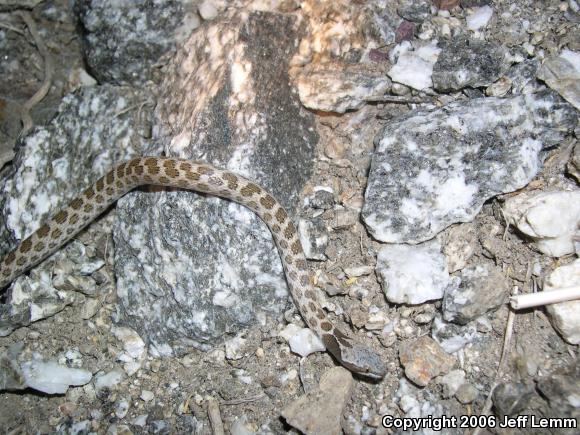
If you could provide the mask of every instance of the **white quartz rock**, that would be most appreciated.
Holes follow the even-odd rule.
[[[293,324],[290,324],[279,333],[281,337],[288,341],[290,347],[293,352],[303,357],[307,356],[312,353],[317,352],[325,351],[326,348],[317,335],[309,328],[301,328]]]
[[[566,341],[572,344],[580,344],[580,300],[576,300],[560,303],[547,305],[546,308],[553,326],[562,336]],[[559,267],[550,274],[545,281],[543,291],[549,291],[556,290],[569,287],[580,286],[580,259],[576,259],[574,262]]]
[[[116,385],[120,383],[124,378],[125,380],[125,375],[123,371],[119,369],[114,369],[106,373],[101,373],[96,376],[95,384],[95,388],[97,392],[99,392],[105,389],[112,390],[114,389]]]
[[[507,200],[504,209],[504,213],[509,223],[516,226],[519,230],[534,240],[536,248],[543,253],[555,257],[559,257],[574,252],[574,238],[580,236],[580,231],[578,225],[580,221],[580,190],[574,191],[556,191],[526,194],[522,194]]]
[[[205,0],[199,5],[198,9],[199,15],[205,20],[212,20],[218,16],[220,12],[225,7],[224,0]]]
[[[437,47],[435,42],[427,46],[421,47],[414,51],[408,51],[400,54],[396,64],[390,70],[388,74],[392,80],[418,90],[422,90],[427,88],[432,87],[432,78],[433,67],[441,50]]]
[[[147,352],[145,344],[137,332],[130,328],[126,327],[114,327],[111,331],[118,340],[122,342],[124,352],[118,355],[116,358],[124,363],[124,368],[128,375],[131,376],[139,370],[146,356]]]
[[[87,384],[92,379],[92,373],[84,369],[70,368],[60,365],[56,362],[52,361],[44,361],[40,359],[35,359],[20,364],[25,380],[27,386],[36,390],[49,394],[65,394],[70,385],[78,386]]]
[[[246,353],[246,345],[248,340],[243,338],[239,335],[225,342],[225,355],[227,359],[232,360],[238,360],[244,357]]]
[[[486,26],[491,18],[493,14],[493,9],[488,5],[479,8],[475,8],[473,12],[466,17],[467,26],[469,30],[476,31]]]
[[[465,382],[465,371],[458,369],[451,371],[439,379],[439,383],[443,386],[443,396],[446,398],[453,396],[457,391]]]
[[[284,328],[277,334],[287,342],[289,342],[290,338],[299,332],[302,328],[299,326],[292,323],[287,324]]]
[[[380,278],[383,289],[389,302],[398,303],[418,304],[428,301],[442,298],[445,290],[450,286],[457,286],[457,281],[449,276],[445,257],[441,252],[441,247],[438,241],[433,240],[421,244],[412,246],[403,244],[388,245],[381,249],[378,255],[376,270]]]

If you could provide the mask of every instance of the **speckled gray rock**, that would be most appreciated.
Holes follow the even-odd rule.
[[[368,31],[379,36],[381,41],[383,41],[386,46],[395,42],[395,32],[401,21],[400,17],[397,13],[397,8],[398,4],[394,2],[370,2],[368,5],[372,14],[372,18],[368,26]]]
[[[431,3],[427,0],[421,0],[417,1],[407,2],[398,9],[398,14],[403,18],[409,21],[420,23],[426,20],[431,14]]]
[[[10,11],[18,9],[28,8],[32,9],[43,0],[0,0],[0,11]]]
[[[443,315],[445,320],[464,325],[482,315],[488,312],[498,309],[506,300],[509,290],[509,283],[500,270],[487,264],[472,266],[463,269],[460,274],[461,284],[456,287],[449,287],[446,292],[443,301]]]
[[[144,95],[128,88],[104,86],[92,88],[84,88],[64,98],[54,119],[46,127],[37,127],[25,137],[11,168],[0,182],[1,197],[0,202],[0,252],[7,252],[17,241],[27,236],[38,228],[40,224],[102,175],[118,161],[125,160],[136,154],[135,147],[143,148],[144,140],[136,110],[147,99]],[[6,335],[16,328],[55,314],[73,301],[73,294],[59,285],[60,275],[57,271],[53,280],[46,273],[32,274],[30,280],[22,281],[5,295],[5,304],[0,305],[0,335]],[[85,256],[83,251],[72,255],[73,263],[65,269],[80,276],[90,274],[94,268],[89,271],[84,268],[92,263],[97,269],[99,264]],[[68,255],[77,250],[73,242],[64,249]],[[147,107],[142,107],[141,117],[147,118]]]
[[[503,99],[491,98],[452,103],[433,112],[416,112],[388,124],[375,138],[376,149],[373,156],[362,215],[364,221],[374,238],[384,242],[399,243],[417,243],[427,240],[452,223],[471,221],[486,200],[497,194],[513,191],[526,185],[541,168],[541,149],[558,144],[577,122],[577,111],[553,92],[546,92]]]
[[[298,231],[300,239],[302,245],[307,259],[316,260],[326,260],[325,251],[329,242],[329,235],[323,220],[319,218],[313,218],[315,219],[307,220],[301,219],[298,224]]]
[[[79,17],[84,30],[84,45],[85,59],[93,74],[99,81],[120,84],[143,84],[151,79],[152,67],[164,53],[172,49],[198,26],[200,21],[195,9],[186,2],[171,0],[158,0],[153,2],[120,2],[110,1],[90,2],[82,1],[76,2]]]
[[[467,264],[469,260],[476,251],[478,242],[475,224],[471,223],[465,223],[450,227],[446,232],[440,234],[443,248],[442,250],[446,257],[449,273],[453,273],[464,268]]]
[[[534,395],[535,394],[533,385],[522,383],[500,383],[494,390],[492,395],[494,408],[497,414],[502,417],[508,415],[514,415],[525,409]]]
[[[361,108],[366,102],[379,100],[390,90],[391,81],[382,71],[374,71],[363,65],[352,65],[334,63],[312,66],[308,67],[299,73],[296,82],[301,102],[309,109],[340,113]]]
[[[537,384],[537,389],[541,394],[549,402],[549,411],[543,415],[553,417],[571,417],[580,418],[580,410],[578,404],[578,398],[580,395],[580,359],[576,358],[568,365],[557,369],[552,373],[539,380]]]
[[[20,327],[27,326],[31,323],[51,316],[61,311],[67,306],[73,303],[74,299],[74,295],[72,292],[60,291],[53,287],[47,274],[43,274],[39,279],[25,280],[18,280],[6,293],[6,303],[0,304],[0,337],[9,335],[16,329]]]
[[[441,44],[442,50],[433,68],[432,80],[435,90],[443,92],[457,90],[467,87],[477,87],[489,85],[499,78],[509,67],[507,50],[503,47],[490,42],[460,38],[454,38]]]
[[[574,149],[570,160],[567,165],[567,172],[574,177],[578,181],[580,181],[580,143],[577,143]]]
[[[275,316],[282,312],[288,301],[287,288],[279,257],[267,227],[252,212],[232,202],[191,192],[166,190],[158,193],[137,192],[120,200],[115,230],[117,289],[120,306],[117,321],[133,328],[151,345],[150,353],[163,355],[182,352],[193,346],[205,349],[223,340],[225,336],[262,319],[265,313]],[[298,195],[310,173],[314,147],[317,141],[312,116],[301,107],[289,84],[288,64],[297,46],[298,31],[292,16],[266,13],[239,15],[232,13],[191,36],[170,62],[164,74],[154,128],[156,143],[164,144],[166,154],[205,161],[237,172],[256,180],[274,194],[293,213]]]
[[[57,211],[80,192],[94,182],[117,162],[133,157],[145,142],[138,117],[138,111],[142,118],[147,119],[147,107],[137,110],[147,99],[146,94],[127,88],[106,86],[81,89],[65,97],[60,104],[57,114],[47,127],[37,127],[24,138],[9,172],[0,182],[0,252],[5,252],[19,240],[36,230],[45,219]]]
[[[461,0],[460,4],[462,8],[466,8],[479,7],[483,6],[490,5],[492,4],[492,0]]]
[[[473,342],[477,339],[478,333],[476,328],[473,323],[463,326],[444,321],[440,316],[436,316],[432,325],[432,336],[441,346],[447,353],[453,353],[463,348],[468,344]]]
[[[311,207],[318,209],[324,210],[328,210],[332,208],[335,204],[334,195],[330,188],[315,188],[313,194],[306,198],[306,204]]]
[[[512,94],[525,94],[537,91],[541,85],[535,78],[541,64],[537,58],[532,58],[513,66],[507,71],[506,76],[511,82],[511,90]]]
[[[5,303],[0,305],[0,336],[7,336],[15,329],[54,315],[79,299],[78,292],[95,296],[107,288],[98,286],[96,281],[91,274],[99,269],[104,264],[103,260],[88,256],[84,245],[79,241],[73,240],[56,253],[51,256],[50,260],[31,271],[28,276],[21,276],[7,290],[4,296]],[[98,300],[88,299],[82,309],[94,307]],[[98,272],[95,277],[99,276]]]

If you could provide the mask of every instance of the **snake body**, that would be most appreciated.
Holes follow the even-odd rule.
[[[347,369],[370,378],[381,379],[385,373],[384,365],[378,355],[369,349],[357,345],[331,322],[321,307],[316,292],[312,286],[306,261],[296,228],[288,214],[274,197],[253,181],[227,170],[220,169],[204,163],[165,157],[138,157],[118,165],[101,178],[31,235],[23,241],[0,261],[0,288],[5,287],[16,278],[60,248],[125,193],[141,185],[158,185],[192,190],[226,198],[246,206],[258,215],[269,227],[280,255],[291,294],[305,322],[321,339],[333,356]]]

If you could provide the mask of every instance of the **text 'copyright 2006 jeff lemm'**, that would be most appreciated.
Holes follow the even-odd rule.
[[[385,415],[382,419],[382,425],[386,428],[390,428],[408,430],[418,430],[427,428],[439,431],[443,429],[462,428],[468,429],[481,428],[517,428],[521,429],[526,428],[577,428],[577,420],[574,418],[545,418],[532,415],[506,416],[500,418],[492,415],[488,416],[464,415],[458,416],[422,417],[418,418],[404,417],[396,417],[389,415]]]

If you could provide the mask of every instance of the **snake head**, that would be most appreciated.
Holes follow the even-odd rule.
[[[382,379],[386,373],[386,367],[378,354],[368,348],[353,344],[342,337],[339,341],[335,336],[328,334],[324,334],[322,339],[327,348],[336,359],[346,368],[351,371],[364,377],[376,380]]]

